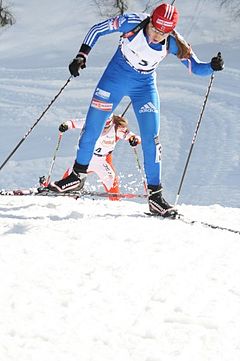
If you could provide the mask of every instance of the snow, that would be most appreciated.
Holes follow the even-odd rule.
[[[208,60],[221,49],[226,63],[225,71],[216,74],[179,202],[178,211],[199,222],[191,226],[182,222],[149,217],[144,214],[148,209],[146,201],[126,201],[112,202],[102,199],[79,199],[25,196],[0,197],[0,264],[1,286],[0,309],[0,359],[4,361],[66,361],[173,361],[238,361],[240,357],[240,291],[239,234],[203,226],[200,221],[240,231],[239,152],[239,25],[223,10],[217,10],[215,2],[185,0],[177,4],[181,13],[179,29],[187,38],[200,58]],[[80,3],[75,0],[33,1],[14,0],[11,5],[18,22],[13,27],[0,31],[0,105],[1,163],[33,124],[69,77],[67,65],[78,49],[87,30],[99,18],[98,9],[93,2]],[[116,46],[118,36],[110,36],[99,40],[89,59],[87,68],[78,79],[73,79],[15,154],[1,171],[0,189],[37,186],[39,176],[47,175],[58,137],[58,125],[64,120],[85,114],[95,85]],[[158,79],[161,102],[161,139],[163,146],[163,173],[164,193],[170,202],[174,202],[180,179],[210,78],[189,77],[185,69],[172,57],[159,66]],[[123,141],[115,151],[115,163],[121,177],[122,190],[143,193],[143,182],[132,150]],[[74,160],[78,133],[73,131],[64,135],[52,176],[57,180]],[[130,11],[144,9],[144,1],[130,1]],[[102,189],[93,175],[88,180],[87,189]],[[138,132],[133,112],[129,109],[128,116],[132,130]],[[122,112],[130,100],[124,99],[118,110]],[[141,149],[137,148],[138,154],[142,163]]]
[[[240,311],[239,302],[240,292],[238,275],[240,271],[239,256],[240,248],[239,235],[207,228],[200,225],[191,226],[178,221],[155,219],[144,215],[145,205],[134,202],[112,202],[100,200],[82,200],[36,197],[1,197],[1,262],[0,267],[2,296],[0,302],[1,360],[7,360],[87,360],[144,360],[148,361],[163,360],[239,360],[239,323]],[[203,207],[181,206],[181,211],[189,216],[210,222],[218,221],[224,226],[238,227],[239,210],[219,206]]]

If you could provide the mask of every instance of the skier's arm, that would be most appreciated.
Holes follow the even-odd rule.
[[[60,124],[59,129],[60,132],[64,132],[70,129],[76,129],[74,128],[81,129],[82,129],[85,123],[85,118],[80,118],[82,119],[72,119],[64,122]]]
[[[116,132],[116,137],[119,139],[123,139],[127,141],[128,141],[131,146],[135,146],[141,143],[141,137],[132,132],[127,128],[118,127],[117,131]]]
[[[106,20],[91,27],[91,28],[88,32],[83,41],[83,45],[87,45],[90,49],[94,46],[100,36],[102,36],[117,32],[121,32],[123,33],[127,32],[131,30],[138,24],[142,21],[142,17],[141,19],[138,14],[126,14],[117,16]]]
[[[189,70],[189,72],[193,73],[200,76],[207,76],[212,74],[213,73],[213,69],[211,66],[211,62],[204,62],[200,61],[196,55],[192,50],[189,59],[182,59],[181,61]],[[177,55],[178,51],[178,48],[175,37],[171,36],[170,35],[168,52],[172,54]]]
[[[85,69],[86,65],[87,58],[92,48],[96,43],[99,37],[113,33],[117,32],[121,32],[125,33],[131,30],[138,24],[143,20],[136,14],[126,14],[124,15],[120,15],[106,20],[91,27],[84,39],[82,44],[78,53],[69,66],[69,70],[71,74],[75,77],[79,75],[79,69]]]
[[[190,72],[196,74],[196,75],[205,76],[211,75],[213,72],[213,70],[211,66],[211,62],[203,62],[199,60],[195,53],[192,53],[192,54],[189,59],[183,60],[180,61],[188,68]]]

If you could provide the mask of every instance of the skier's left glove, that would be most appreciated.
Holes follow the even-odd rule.
[[[59,131],[63,133],[64,132],[68,130],[68,125],[66,123],[62,123],[61,125],[60,123],[59,130]]]
[[[220,71],[224,69],[224,61],[220,52],[216,56],[211,59],[211,66],[214,71]]]
[[[69,70],[72,76],[73,75],[75,77],[79,76],[79,69],[83,69],[86,68],[86,61],[89,53],[91,49],[91,47],[86,44],[82,44],[79,51],[77,55],[70,64],[69,66]]]
[[[137,135],[132,135],[129,139],[129,141],[128,139],[130,145],[133,147],[134,147],[141,143],[141,141],[140,137],[136,136]]]
[[[82,54],[78,54],[69,65],[69,70],[72,76],[73,75],[75,77],[79,76],[79,71],[80,67],[82,69],[86,68],[86,55]]]

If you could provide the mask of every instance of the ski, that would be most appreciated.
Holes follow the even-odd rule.
[[[6,190],[4,189],[0,190],[0,195],[3,196],[20,196],[33,195],[38,194],[38,188],[30,188],[28,189],[20,189]]]
[[[206,222],[197,220],[193,220],[186,217],[182,214],[178,214],[174,217],[163,217],[159,214],[155,214],[150,212],[144,212],[145,215],[152,217],[156,217],[161,219],[164,220],[164,219],[180,221],[184,223],[192,225],[196,224],[200,224],[206,227],[207,227],[218,230],[222,230],[230,232],[237,234],[240,234],[240,231],[226,227],[221,227],[223,226],[216,225]]]
[[[50,190],[47,188],[39,188],[38,193],[35,194],[41,196],[54,196],[52,197],[65,196],[72,197],[77,199],[83,197],[93,197],[98,198],[96,197],[103,198],[110,198],[108,197],[115,198],[131,199],[138,198],[146,198],[147,196],[143,194],[123,193],[110,193],[106,192],[90,191],[86,190],[76,191],[72,191],[60,193],[54,192]]]
[[[238,234],[240,234],[240,231],[238,230],[232,229],[227,227],[223,227],[218,225],[209,224],[209,223],[201,221],[195,221],[195,223],[199,223],[205,226],[213,229],[222,230]]]
[[[86,196],[92,197],[109,198],[107,197],[118,198],[132,199],[137,198],[145,198],[148,196],[144,194],[124,193],[115,193],[101,192],[84,190],[80,191],[75,191],[60,193],[54,192],[45,187],[37,187],[39,188],[18,189],[10,190],[6,190],[4,189],[0,190],[0,195],[5,196],[25,196],[30,195],[35,196],[39,196],[66,197],[72,197],[78,199],[78,198]]]
[[[167,217],[165,217],[160,214],[148,212],[144,212],[144,214],[150,217],[156,217],[162,220],[166,219],[169,220],[179,220],[187,224],[192,224],[196,223],[196,221],[184,218],[183,214],[178,214],[178,213],[175,215]]]
[[[84,196],[98,197],[109,198],[107,197],[120,198],[130,199],[139,198],[147,198],[147,195],[145,194],[124,193],[113,193],[103,192],[91,191],[87,191],[83,190],[83,191],[79,193]]]

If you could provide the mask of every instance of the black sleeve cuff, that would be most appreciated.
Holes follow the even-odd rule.
[[[86,44],[82,44],[80,48],[79,52],[81,52],[87,55],[90,53],[91,49],[91,47]]]

